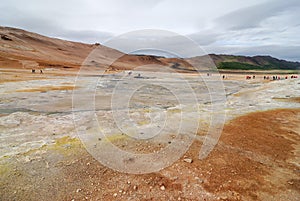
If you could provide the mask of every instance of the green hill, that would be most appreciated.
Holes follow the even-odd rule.
[[[300,70],[300,62],[294,62],[282,60],[268,56],[257,56],[251,57],[243,56],[223,55],[219,55],[211,54],[210,56],[218,68],[219,69],[241,70]]]

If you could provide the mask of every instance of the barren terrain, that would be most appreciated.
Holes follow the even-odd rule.
[[[300,200],[300,108],[299,98],[300,82],[299,78],[291,79],[289,72],[281,72],[283,77],[288,76],[288,79],[274,80],[264,80],[264,75],[276,75],[277,72],[251,73],[256,75],[255,79],[245,80],[245,72],[212,73],[208,76],[206,72],[200,74],[178,69],[172,72],[158,71],[126,71],[143,64],[162,65],[169,68],[174,60],[163,59],[159,60],[150,56],[139,56],[125,55],[109,67],[110,71],[102,74],[96,68],[78,73],[83,57],[99,44],[89,45],[47,38],[11,29],[1,29],[1,34],[5,33],[12,41],[1,42],[0,71],[0,200],[171,200]],[[165,167],[150,173],[145,173],[137,168],[134,175],[126,168],[133,167],[139,158],[124,157],[115,152],[108,152],[109,144],[127,153],[143,154],[158,153],[170,147],[175,147],[173,152],[159,158],[164,165],[164,159],[171,159]],[[117,51],[103,46],[102,71],[111,61],[111,54],[122,54]],[[207,142],[217,142],[207,157],[199,157],[200,149],[205,147]],[[100,163],[98,157],[103,157],[103,152],[108,161],[123,165],[125,169],[109,168],[111,164]],[[145,158],[146,168],[156,167],[157,158]],[[187,150],[182,156],[176,150],[182,141]],[[215,132],[209,133],[211,128],[222,128],[224,122],[224,126],[219,137]],[[38,69],[36,73],[31,73],[32,68]],[[186,143],[192,138],[191,147]],[[33,48],[28,50],[28,43]]]
[[[245,81],[242,75],[228,75],[224,83],[227,96],[226,111],[226,123],[219,141],[207,158],[199,159],[198,155],[210,122],[209,100],[204,89],[196,89],[201,111],[200,118],[191,114],[193,118],[199,118],[200,124],[196,138],[186,154],[170,166],[155,173],[137,175],[118,172],[102,165],[87,152],[75,130],[72,112],[72,89],[84,94],[85,82],[89,83],[91,77],[84,78],[77,86],[73,76],[56,76],[44,74],[37,79],[13,82],[3,82],[1,88],[1,115],[0,119],[1,131],[1,200],[165,200],[297,200],[299,196],[299,119],[300,114],[298,97],[299,79],[265,82],[260,76],[254,81]],[[166,147],[168,141],[173,142],[171,132],[170,137],[153,140],[130,140],[129,136],[123,137],[113,125],[108,112],[111,95],[109,88],[114,79],[122,79],[132,85],[142,82],[138,79],[125,77],[121,74],[102,77],[99,84],[106,90],[97,92],[96,114],[104,125],[104,129],[109,129],[108,139],[117,146],[125,150],[140,153],[148,153]],[[133,96],[132,103],[145,105],[148,109],[132,104],[131,112],[138,113],[136,127],[141,130],[148,125],[147,114],[156,112],[154,103],[161,103],[161,107],[170,105],[162,111],[169,111],[172,126],[172,122],[180,110],[171,95],[163,96],[169,103],[162,100],[152,102],[150,97],[160,97],[159,91],[153,91],[149,94],[143,88],[140,94]],[[89,125],[90,121],[82,111],[82,125]],[[176,83],[176,77],[163,76],[164,81]],[[163,81],[160,74],[155,77],[148,75],[158,84]],[[186,75],[186,79],[192,83],[196,76]],[[212,75],[209,79],[213,81],[217,75]],[[22,76],[12,71],[12,75]],[[192,159],[191,163],[186,161],[183,159]],[[81,96],[84,103],[85,98]]]

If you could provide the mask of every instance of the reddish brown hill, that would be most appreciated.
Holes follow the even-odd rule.
[[[191,66],[199,63],[199,61],[193,62],[195,60],[186,60],[179,58],[167,58],[148,55],[129,55],[108,47],[98,44],[87,44],[63,40],[44,36],[34,33],[19,29],[7,27],[0,27],[0,68],[23,68],[27,69],[38,68],[54,68],[58,69],[63,68],[78,70],[82,64],[91,52],[95,51],[95,56],[88,58],[89,62],[85,63],[92,69],[95,69],[93,67],[105,69],[107,68],[111,71],[122,70],[131,70],[142,66],[144,70],[155,70],[165,68],[171,68],[174,70],[181,72],[193,72],[196,70]]]
[[[95,51],[94,57],[89,58],[87,64],[91,67],[101,67],[106,68],[110,65],[110,70],[129,70],[140,66],[152,64],[159,65],[164,65],[171,66],[170,62],[166,61],[160,61],[158,57],[145,55],[128,55],[114,49],[98,44],[87,44],[62,40],[61,39],[51,38],[34,33],[19,29],[4,27],[0,27],[0,64],[1,68],[65,68],[78,69],[91,52]]]
[[[23,68],[27,69],[36,68],[65,68],[78,70],[90,53],[95,50],[96,53],[94,58],[89,58],[89,62],[86,63],[90,69],[108,69],[112,71],[121,70],[131,70],[143,66],[148,65],[144,70],[171,69],[186,73],[195,72],[195,69],[205,71],[211,69],[216,65],[221,69],[240,69],[249,70],[254,69],[258,70],[275,69],[299,69],[300,63],[281,60],[268,56],[261,56],[251,57],[227,55],[216,55],[214,54],[183,59],[181,58],[168,58],[146,55],[131,55],[125,54],[117,50],[101,45],[97,43],[93,44],[87,44],[63,40],[55,38],[51,38],[34,33],[19,29],[6,27],[0,27],[0,68]]]
[[[4,27],[0,27],[0,32],[1,36],[0,45],[1,52],[0,53],[0,63],[1,67],[11,67],[32,68],[36,67],[40,68],[49,67],[79,67],[83,59],[94,47],[94,45],[89,45],[81,43],[71,42],[53,38],[49,38],[38,34],[33,33],[18,29]]]

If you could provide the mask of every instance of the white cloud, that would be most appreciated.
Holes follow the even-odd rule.
[[[1,2],[0,9],[1,25],[17,27],[50,36],[91,43],[96,42],[102,42],[116,35],[135,30],[144,29],[162,29],[188,36],[210,52],[230,53],[235,52],[246,54],[252,54],[255,47],[272,47],[277,50],[270,50],[270,54],[276,53],[280,58],[294,58],[295,54],[291,51],[287,51],[291,56],[284,52],[287,47],[300,46],[300,24],[298,20],[300,16],[300,2],[296,0],[283,1],[279,0],[212,0],[208,1],[200,0],[189,0],[185,1],[177,0],[105,0],[68,0],[64,1],[54,0],[50,1],[30,0],[25,1],[11,0]]]

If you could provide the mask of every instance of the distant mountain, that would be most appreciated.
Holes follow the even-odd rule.
[[[34,33],[19,29],[7,27],[0,27],[0,67],[9,68],[23,68],[27,69],[34,68],[59,68],[78,69],[84,60],[94,48],[99,47],[100,56],[99,60],[101,60],[103,65],[111,62],[110,57],[118,55],[122,55],[122,53],[116,50],[97,44],[87,44],[63,40],[44,36]]]
[[[0,68],[21,68],[25,69],[38,68],[68,69],[73,70],[78,70],[82,64],[92,51],[97,51],[97,56],[90,59],[90,63],[87,63],[88,69],[105,69],[109,71],[130,70],[141,66],[145,66],[144,70],[170,69],[184,73],[195,72],[195,69],[206,71],[210,70],[215,64],[219,69],[242,70],[300,70],[300,63],[281,60],[268,56],[257,56],[251,57],[227,55],[219,55],[213,54],[189,58],[167,58],[158,56],[146,55],[131,55],[123,53],[119,51],[102,45],[98,43],[92,44],[87,44],[63,40],[44,36],[23,30],[14,28],[0,26]]]
[[[54,69],[61,69],[78,70],[87,57],[94,51],[97,52],[93,58],[89,58],[89,63],[84,63],[92,70],[105,70],[109,71],[130,70],[142,66],[148,66],[143,69],[150,70],[156,66],[170,68],[173,64],[171,61],[175,61],[181,63],[185,61],[178,59],[170,59],[170,61],[165,60],[159,57],[148,55],[132,55],[126,54],[114,49],[105,46],[98,43],[92,44],[87,44],[63,40],[49,37],[19,29],[0,26],[0,68],[7,68],[32,69],[34,68],[39,69],[49,68]]]
[[[251,57],[245,56],[222,55],[211,54],[208,56],[210,56],[218,68],[219,69],[231,69],[252,70],[299,70],[300,68],[300,62],[294,62],[282,60],[277,59],[270,56],[255,56]]]

